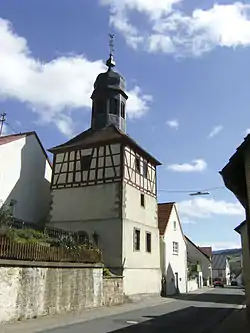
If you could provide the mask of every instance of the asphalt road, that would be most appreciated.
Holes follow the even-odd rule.
[[[86,322],[49,330],[42,331],[45,333],[106,333],[110,332],[117,333],[162,333],[160,332],[179,333],[189,332],[196,333],[212,333],[225,318],[230,315],[234,308],[243,302],[244,298],[243,292],[237,288],[225,288],[223,289],[212,289],[207,293],[196,295],[188,295],[177,297],[171,302],[157,306],[142,309],[121,314],[93,320]]]

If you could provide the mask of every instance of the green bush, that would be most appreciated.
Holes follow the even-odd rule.
[[[6,226],[10,220],[11,218],[11,216],[9,208],[7,205],[3,204],[0,208],[0,227],[2,226]]]
[[[15,242],[22,243],[48,243],[49,241],[49,237],[45,233],[31,229],[16,229],[13,228],[9,229],[6,235],[8,238]]]

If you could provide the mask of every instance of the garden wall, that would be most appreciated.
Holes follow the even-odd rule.
[[[12,321],[25,319],[73,311],[80,311],[89,308],[119,304],[123,302],[123,282],[122,278],[103,278],[103,268],[102,264],[88,264],[45,262],[29,262],[14,260],[0,260],[0,322]]]

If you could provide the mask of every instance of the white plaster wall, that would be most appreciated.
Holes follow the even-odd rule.
[[[124,287],[124,292],[126,295],[147,294],[160,294],[161,288],[161,274],[158,268],[145,269],[139,268],[135,269],[129,268],[125,268],[123,272],[124,280],[123,279]]]
[[[175,273],[178,273],[179,279],[179,289],[180,293],[187,293],[187,253],[186,244],[177,215],[176,210],[173,208],[169,218],[169,221],[165,233],[164,238],[165,248],[164,259],[165,266],[162,273],[166,276],[166,291],[168,295],[174,294],[176,292],[174,278],[175,280]],[[178,255],[173,253],[173,241],[178,242],[179,246],[179,251]],[[176,223],[176,231],[174,228],[174,220]]]
[[[194,291],[198,289],[198,286],[197,279],[192,279],[191,281],[190,279],[187,283],[187,287],[189,293],[190,292]]]
[[[140,196],[142,192],[138,189],[124,182],[123,185],[124,186],[123,191],[123,217],[126,219],[147,225],[158,229],[158,219],[157,210],[158,208],[157,203],[157,199],[154,197],[144,193],[145,199],[145,207],[142,207],[140,202],[141,198]]]
[[[120,216],[120,184],[118,181],[117,183],[103,184],[93,186],[89,186],[73,188],[67,188],[55,190],[52,191],[52,205],[50,221],[55,224],[59,222],[73,222],[86,221],[100,219],[102,220],[116,218]]]
[[[103,219],[100,215],[100,219],[87,221],[83,219],[79,222],[67,220],[69,221],[55,222],[57,223],[50,222],[49,225],[55,227],[66,230],[75,231],[81,231],[83,230],[88,233],[89,237],[93,242],[93,234],[95,231],[98,235],[98,246],[102,251],[103,258],[105,266],[109,268],[115,272],[120,270],[119,274],[121,274],[122,260],[122,220],[119,218],[107,219]]]
[[[124,279],[124,292],[128,295],[143,293],[160,293],[161,285],[160,256],[160,251],[159,234],[157,218],[157,203],[156,198],[145,194],[145,207],[141,207],[140,197],[141,191],[128,184],[124,183],[123,194],[123,245]],[[140,229],[140,251],[134,251],[134,228]],[[146,232],[151,232],[151,253],[146,252]]]
[[[37,222],[46,219],[49,211],[50,201],[50,192],[51,168],[34,134],[0,146],[0,198],[1,202],[9,203],[11,199],[16,200],[13,213],[14,217],[29,222]]]

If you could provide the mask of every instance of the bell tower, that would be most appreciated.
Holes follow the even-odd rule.
[[[99,74],[94,84],[94,90],[91,97],[92,101],[92,110],[91,129],[95,131],[103,128],[112,124],[125,133],[126,131],[126,102],[128,98],[125,92],[125,79],[117,72],[112,69],[115,67],[114,54],[114,35],[110,33],[110,42],[109,44],[110,48],[110,52],[109,57],[106,63],[107,68],[108,68],[106,72]]]

